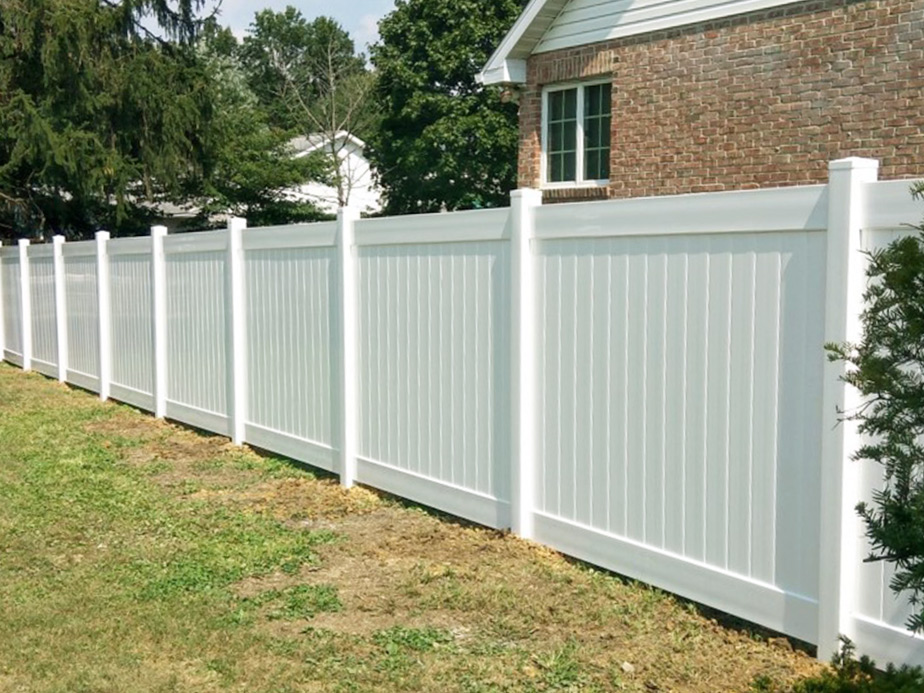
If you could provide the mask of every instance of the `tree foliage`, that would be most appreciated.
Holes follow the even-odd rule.
[[[202,176],[204,137],[212,112],[207,76],[192,47],[201,26],[195,15],[203,0],[4,0],[0,14],[0,234],[27,234],[46,229],[72,234],[106,226],[114,231],[131,231],[142,225],[146,209],[138,202],[178,193],[185,181]],[[152,13],[170,40],[149,33],[140,20]]]
[[[859,428],[869,441],[855,453],[854,459],[875,461],[884,468],[885,485],[873,495],[873,504],[861,503],[856,509],[864,521],[871,548],[870,560],[885,560],[897,566],[890,586],[894,592],[907,594],[915,610],[907,624],[914,631],[924,630],[924,448],[924,226],[922,222],[918,235],[905,237],[869,254],[868,287],[864,295],[863,336],[859,344],[828,345],[829,359],[846,361],[852,367],[844,379],[863,395],[865,403],[858,411],[845,413],[846,418],[859,421]],[[917,197],[924,195],[923,182],[913,189]]]
[[[508,192],[516,186],[517,132],[517,105],[501,103],[498,89],[477,84],[474,77],[492,53],[525,4],[522,0],[398,0],[395,10],[379,23],[381,41],[371,48],[371,59],[377,71],[377,91],[384,113],[381,127],[372,139],[369,153],[385,192],[387,213],[406,213],[436,211],[443,207],[450,210],[509,204]]]
[[[327,163],[319,157],[294,157],[290,145],[291,131],[272,123],[250,86],[239,59],[237,41],[228,29],[211,28],[199,51],[210,78],[214,114],[205,138],[203,167],[210,175],[194,182],[195,186],[188,194],[188,202],[199,210],[196,226],[205,226],[212,215],[230,214],[247,218],[250,225],[274,225],[319,219],[325,216],[311,203],[294,199],[288,191],[312,180],[324,180],[328,175]]]
[[[329,182],[337,189],[340,205],[347,205],[354,182],[351,171],[338,163],[345,156],[348,143],[340,134],[364,138],[376,127],[377,108],[372,96],[372,78],[365,66],[365,57],[356,54],[353,42],[348,33],[333,19],[321,17],[309,22],[291,5],[281,12],[266,10],[257,13],[251,27],[251,35],[245,38],[240,54],[251,88],[268,113],[272,123],[305,137],[319,135],[324,136]]]

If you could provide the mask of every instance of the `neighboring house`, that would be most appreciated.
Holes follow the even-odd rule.
[[[363,153],[365,145],[361,139],[344,132],[339,132],[334,140],[322,134],[295,138],[289,143],[294,157],[302,157],[320,151],[341,161],[339,169],[333,176],[332,185],[327,185],[315,182],[287,190],[283,193],[293,200],[313,202],[321,211],[335,216],[341,201],[357,208],[363,213],[374,214],[382,210],[381,192],[374,183],[370,165]],[[192,230],[199,217],[200,209],[192,205],[179,206],[171,203],[158,203],[152,206],[158,216],[153,223],[166,226],[170,233]],[[209,217],[209,226],[217,226],[226,223],[227,214],[214,214]]]
[[[546,201],[670,194],[826,182],[828,161],[849,155],[880,159],[882,179],[924,175],[924,0],[532,0],[478,77],[483,83],[504,85],[520,104],[519,185],[543,188]]]
[[[290,194],[296,199],[310,201],[326,212],[335,214],[339,206],[348,204],[364,213],[376,213],[382,210],[381,192],[374,183],[370,164],[364,155],[365,143],[360,139],[346,132],[338,132],[335,137],[319,134],[294,139],[290,144],[295,152],[295,156],[305,156],[317,152],[322,152],[340,161],[339,170],[334,173],[331,186],[313,182],[302,186]]]

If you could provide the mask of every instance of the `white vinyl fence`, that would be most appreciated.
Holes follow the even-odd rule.
[[[848,461],[860,442],[854,425],[838,423],[837,409],[856,405],[855,394],[839,380],[844,364],[826,362],[823,343],[859,339],[865,262],[861,250],[883,246],[924,213],[908,194],[909,182],[878,182],[876,161],[849,158],[831,163],[829,185],[546,206],[537,190],[516,191],[510,209],[363,220],[343,209],[336,222],[249,230],[233,219],[226,231],[169,236],[158,226],[149,238],[111,239],[101,232],[95,241],[0,249],[0,345],[4,359],[165,416],[339,473],[344,485],[367,484],[527,538],[812,643],[826,659],[843,632],[881,663],[924,663],[924,640],[904,631],[908,607],[890,593],[888,566],[862,563],[867,550],[853,507],[880,483],[880,469]]]

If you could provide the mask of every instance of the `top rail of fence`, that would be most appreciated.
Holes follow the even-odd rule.
[[[77,241],[63,244],[62,251],[64,257],[85,257],[94,256],[97,252],[97,244],[93,241]],[[150,241],[147,241],[147,246],[150,247]]]
[[[54,248],[52,244],[33,244],[28,246],[27,254],[31,258],[49,258],[53,256],[54,252]]]
[[[169,254],[211,252],[228,250],[228,235],[226,230],[213,231],[168,235],[164,240],[164,253]]]
[[[536,237],[543,240],[623,236],[769,232],[790,231],[824,231],[827,225],[827,185],[814,185],[797,187],[614,200],[591,203],[567,203],[541,207],[536,210]]]
[[[319,247],[331,247],[336,246],[337,222],[320,222],[282,226],[259,227],[245,230],[243,234],[243,246],[245,250],[266,250]]]
[[[439,213],[365,219],[356,221],[355,241],[358,246],[494,241],[510,239],[509,208],[494,209],[457,212],[446,214]]]

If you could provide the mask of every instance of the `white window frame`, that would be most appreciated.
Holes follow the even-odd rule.
[[[541,140],[540,185],[543,189],[602,187],[608,186],[610,179],[587,180],[583,178],[584,174],[584,100],[585,88],[605,84],[613,84],[610,78],[562,83],[545,86],[542,91],[541,108]],[[572,181],[550,182],[548,178],[548,141],[549,97],[551,93],[577,88],[577,123],[576,180]],[[612,140],[609,146],[612,152]]]

